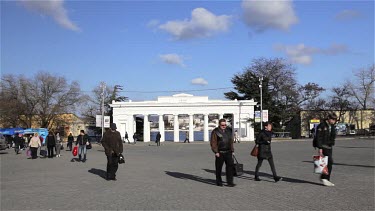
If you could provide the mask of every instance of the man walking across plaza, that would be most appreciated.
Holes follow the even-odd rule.
[[[107,167],[106,180],[117,180],[116,177],[116,173],[118,169],[119,156],[123,151],[123,144],[122,142],[120,133],[116,130],[117,128],[115,123],[111,123],[110,128],[110,129],[105,132],[103,136],[102,143],[103,148],[104,146],[106,157],[107,155]]]
[[[86,134],[85,134],[84,130],[80,130],[80,135],[77,137],[75,145],[78,145],[79,161],[86,162],[86,155],[87,151],[86,146],[90,144],[89,141],[89,136]],[[83,156],[83,160],[82,158]]]
[[[322,173],[320,178],[323,184],[323,185],[328,186],[335,186],[334,185],[330,180],[332,170],[333,160],[332,156],[333,154],[333,147],[335,143],[336,132],[335,128],[335,124],[337,120],[337,115],[333,113],[331,113],[326,120],[319,124],[316,130],[316,137],[313,142],[313,146],[319,148],[319,154],[321,155],[328,156],[328,165],[327,163],[328,171],[328,175]]]
[[[225,161],[226,167],[226,175],[227,183],[229,187],[234,187],[235,185],[233,182],[233,173],[234,165],[233,156],[234,152],[233,141],[232,131],[227,128],[226,119],[219,119],[219,126],[212,131],[210,145],[211,143],[211,148],[215,155],[215,161],[216,183],[217,186],[223,186],[222,181],[221,175],[222,171],[222,167]]]

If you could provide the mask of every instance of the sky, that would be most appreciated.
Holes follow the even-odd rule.
[[[211,99],[225,99],[223,93],[234,89],[230,79],[235,75],[243,72],[245,68],[251,65],[252,60],[263,57],[268,58],[283,58],[295,66],[297,82],[302,85],[313,81],[328,90],[333,87],[353,78],[353,71],[374,65],[374,1],[306,1],[131,1],[5,1],[1,0],[1,74],[12,74],[32,77],[37,73],[42,71],[65,77],[70,81],[79,81],[83,93],[89,94],[102,81],[111,86],[118,85],[123,86],[123,95],[134,101],[154,100],[159,96],[168,96],[182,92],[200,96],[207,96]]]

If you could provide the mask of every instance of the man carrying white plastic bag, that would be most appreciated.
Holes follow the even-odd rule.
[[[313,156],[314,166],[314,173],[319,174],[323,174],[328,175],[328,166],[327,168],[328,160],[328,156],[324,156],[318,155],[317,156]]]
[[[333,113],[332,113],[328,115],[328,118],[320,123],[317,128],[315,137],[313,141],[313,147],[318,148],[319,148],[319,156],[322,157],[328,157],[323,159],[327,159],[326,163],[327,171],[324,171],[324,165],[322,171],[321,176],[320,178],[324,186],[328,186],[331,187],[335,185],[330,181],[330,179],[332,170],[333,160],[332,156],[333,154],[333,147],[335,143],[336,132],[335,128],[335,124],[337,120],[337,115]],[[318,168],[321,168],[320,162]],[[315,166],[315,162],[314,160],[314,164]],[[320,157],[319,160],[321,161]]]

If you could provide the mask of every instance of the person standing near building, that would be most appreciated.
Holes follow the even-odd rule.
[[[187,131],[186,133],[186,137],[184,142],[185,144],[187,140],[188,143],[190,143],[189,140],[189,132]]]
[[[133,140],[134,142],[132,143],[136,144],[137,140],[137,134],[135,132],[133,135]]]
[[[234,187],[235,185],[233,182],[233,175],[234,163],[233,159],[234,151],[232,131],[227,128],[226,119],[219,119],[219,126],[212,131],[211,136],[211,142],[210,140],[211,149],[215,155],[215,161],[216,183],[217,186],[223,186],[221,175],[222,173],[222,167],[225,161],[226,167],[226,175],[227,183],[229,187]]]
[[[47,135],[46,140],[48,158],[53,158],[54,156],[54,150],[56,147],[56,138],[53,132],[51,130],[48,134],[48,137]]]
[[[14,145],[15,145],[14,149],[17,155],[18,153],[19,155],[19,151],[21,147],[22,141],[23,141],[22,134],[16,133],[15,132],[15,136],[13,142],[14,140]]]
[[[240,142],[238,137],[238,133],[237,130],[235,130],[234,137],[234,143],[238,142],[239,144]]]
[[[277,175],[273,159],[273,156],[271,150],[272,129],[272,123],[268,122],[264,122],[264,128],[259,134],[255,141],[258,146],[259,150],[259,152],[257,158],[258,158],[258,162],[256,166],[255,175],[255,181],[260,181],[259,176],[259,170],[261,166],[264,159],[268,160],[271,170],[273,174],[274,181],[277,182],[281,180],[282,178],[278,176]]]
[[[37,157],[37,151],[40,146],[41,148],[41,144],[38,134],[39,133],[35,133],[33,137],[30,140],[29,145],[31,153],[31,155],[32,159],[36,159]]]
[[[328,171],[328,175],[324,174],[323,175],[322,173],[320,178],[324,186],[334,186],[334,184],[330,181],[332,169],[333,161],[333,147],[335,144],[336,132],[335,128],[335,124],[337,120],[337,115],[333,113],[332,113],[330,114],[329,114],[326,120],[322,122],[317,126],[316,133],[316,143],[314,143],[314,147],[320,148],[319,149],[319,154],[321,155],[328,156],[328,165],[327,163]]]
[[[74,138],[71,132],[68,136],[68,141],[67,148],[69,148],[69,151],[72,151],[72,146],[74,139]]]
[[[156,140],[157,146],[160,146],[160,143],[161,135],[159,131],[156,136]]]
[[[106,157],[107,155],[107,165],[106,180],[117,180],[116,177],[116,173],[118,169],[119,156],[123,151],[123,144],[122,142],[120,133],[116,130],[117,128],[115,123],[111,123],[110,128],[110,129],[105,132],[103,136],[102,143],[103,148],[104,146]]]
[[[56,136],[56,157],[61,157],[60,150],[61,150],[62,142],[62,138],[60,136],[59,132],[57,132],[55,138]]]
[[[87,151],[86,146],[90,144],[89,142],[89,138],[87,134],[85,134],[84,130],[80,130],[80,135],[77,137],[75,145],[78,145],[79,161],[86,162],[87,157],[86,156]],[[83,156],[83,160],[82,158]]]

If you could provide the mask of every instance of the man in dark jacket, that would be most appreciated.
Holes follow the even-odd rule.
[[[53,132],[51,130],[48,134],[48,136],[46,138],[46,142],[48,153],[48,158],[53,158],[54,156],[54,150],[56,146],[56,139]]]
[[[89,136],[86,134],[85,134],[84,130],[81,130],[80,133],[81,134],[77,137],[75,145],[78,145],[79,161],[85,162],[86,160],[86,153],[87,151],[86,146],[90,144],[89,141]],[[82,159],[83,156],[83,161]]]
[[[111,123],[110,128],[110,129],[105,132],[103,136],[102,143],[103,148],[104,146],[106,157],[107,155],[107,170],[106,179],[109,180],[117,180],[116,177],[116,173],[118,169],[119,156],[123,151],[123,144],[122,142],[120,133],[116,130],[117,128],[115,123]]]
[[[67,148],[69,148],[69,151],[72,151],[72,147],[74,139],[74,138],[71,132],[68,137],[68,141]]]
[[[161,135],[159,131],[156,136],[156,140],[157,146],[160,146],[160,143]]]
[[[216,182],[216,186],[223,186],[221,177],[222,171],[222,167],[225,161],[226,167],[226,177],[228,186],[233,187],[236,185],[233,182],[233,173],[234,165],[233,156],[234,152],[233,141],[232,131],[226,128],[227,127],[225,119],[219,119],[219,126],[212,131],[211,136],[211,140],[210,142],[211,148],[215,155],[215,160]]]
[[[23,141],[24,141],[22,137],[22,134],[16,133],[14,139],[15,149],[14,147],[16,154],[19,154],[19,151],[21,147]]]
[[[332,153],[333,147],[335,143],[336,132],[335,128],[335,124],[337,120],[337,115],[333,113],[332,113],[330,114],[329,114],[327,119],[319,124],[316,130],[316,137],[314,140],[314,147],[320,148],[319,149],[319,154],[326,156],[328,156],[328,165],[327,163],[328,171],[328,175],[322,173],[320,178],[324,186],[334,186],[334,184],[330,182],[330,178],[332,169],[333,162]]]

